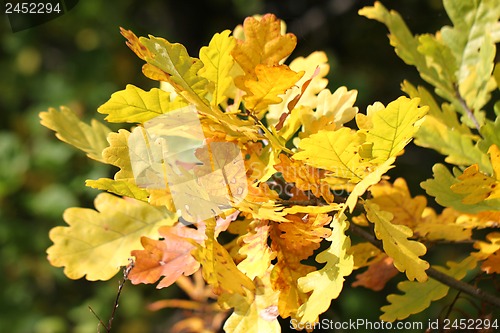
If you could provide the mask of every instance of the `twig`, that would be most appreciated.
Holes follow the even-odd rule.
[[[426,270],[427,275],[432,278],[448,286],[458,290],[496,306],[496,307],[500,307],[500,298],[494,296],[490,294],[485,292],[481,289],[464,282],[456,279],[435,269],[431,267]],[[382,241],[376,239],[374,235],[355,225],[351,222],[349,229],[353,233],[363,238],[378,248],[383,251],[383,246]]]
[[[98,328],[97,332],[99,333],[99,325],[103,326],[107,333],[111,332],[112,325],[117,309],[119,305],[119,300],[121,293],[126,281],[128,280],[128,276],[130,272],[134,266],[134,261],[129,257],[129,265],[126,266],[123,271],[123,279],[119,283],[118,291],[115,300],[112,312],[109,320],[107,326],[89,305],[88,307],[92,314],[99,320]]]

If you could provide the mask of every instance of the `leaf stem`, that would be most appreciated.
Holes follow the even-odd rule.
[[[456,279],[431,267],[426,270],[427,275],[432,278],[448,286],[458,290],[496,306],[496,307],[500,307],[500,298],[497,297],[486,292],[479,288],[473,286],[465,282]],[[363,229],[352,223],[351,222],[349,229],[352,233],[363,238],[378,248],[382,251],[384,251],[382,241],[376,239],[374,235],[368,232]]]
[[[455,94],[458,101],[463,109],[467,114],[470,119],[471,119],[475,126],[478,131],[480,130],[480,125],[476,117],[475,117],[472,109],[470,109],[466,102],[460,93],[457,87],[455,87]]]

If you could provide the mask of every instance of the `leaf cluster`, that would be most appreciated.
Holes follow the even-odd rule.
[[[86,181],[86,185],[109,193],[98,194],[93,209],[69,208],[63,216],[68,226],[55,227],[49,234],[54,244],[48,249],[48,260],[72,279],[108,280],[133,256],[135,263],[128,277],[134,284],[158,282],[160,289],[199,273],[214,294],[218,311],[234,310],[223,326],[226,332],[280,332],[279,317],[313,325],[343,290],[346,277],[366,267],[353,284],[380,291],[390,279],[401,272],[407,280],[398,285],[403,294],[390,295],[380,319],[387,321],[399,320],[424,310],[430,303],[447,295],[449,287],[431,276],[437,269],[458,283],[481,262],[481,269],[488,274],[498,273],[498,232],[489,230],[499,227],[500,209],[500,104],[495,104],[496,120],[489,120],[485,109],[497,84],[493,71],[500,6],[494,6],[494,1],[477,1],[462,7],[457,0],[444,1],[453,24],[432,35],[413,36],[397,13],[388,11],[379,3],[361,10],[359,14],[381,21],[389,27],[391,43],[405,63],[413,65],[444,101],[441,106],[427,89],[403,82],[403,91],[408,94],[385,105],[376,101],[362,114],[355,105],[357,91],[341,87],[332,93],[327,87],[328,60],[324,51],[288,60],[297,43],[295,35],[286,32],[283,23],[272,14],[247,18],[241,26],[215,34],[208,45],[200,49],[198,59],[189,55],[184,46],[155,36],[139,37],[129,30],[121,29],[129,47],[144,63],[142,73],[160,84],[149,91],[130,85],[114,94],[98,110],[108,122],[130,124],[116,132],[93,120],[92,125],[82,124],[68,108],[41,113],[42,124],[57,132],[58,138],[86,152],[90,158],[119,168],[113,177]],[[428,206],[425,196],[412,197],[403,178],[390,182],[386,175],[413,137],[418,145],[436,150],[447,156],[446,162],[456,165],[451,173],[442,163],[434,167],[434,177],[421,185],[444,209],[440,214]],[[436,266],[425,259],[428,247],[439,241],[452,242],[472,241],[476,250],[460,263],[448,262],[448,268]],[[371,231],[375,238],[353,243],[351,237],[355,230]],[[488,229],[487,242],[472,239],[473,230]]]

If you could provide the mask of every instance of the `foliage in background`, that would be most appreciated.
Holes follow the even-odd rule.
[[[136,261],[128,276],[134,284],[160,281],[158,288],[169,286],[183,274],[188,276],[201,269],[203,278],[213,290],[220,311],[234,310],[223,326],[227,332],[281,331],[277,316],[305,325],[314,323],[340,295],[346,278],[355,270],[368,267],[353,284],[379,290],[400,271],[409,280],[398,283],[399,292],[388,296],[388,305],[381,307],[383,321],[402,320],[427,308],[431,303],[446,296],[450,286],[465,291],[467,285],[458,281],[468,274],[498,274],[498,226],[500,202],[499,104],[494,105],[496,120],[488,119],[485,109],[497,84],[493,72],[500,12],[494,1],[473,2],[468,7],[450,0],[443,2],[454,25],[442,28],[436,35],[413,36],[397,13],[388,11],[379,3],[361,10],[361,14],[381,21],[389,27],[391,43],[405,63],[416,66],[422,78],[435,87],[435,93],[445,101],[440,105],[427,89],[404,82],[403,89],[411,98],[401,97],[385,106],[379,101],[369,106],[365,116],[354,105],[357,93],[342,86],[333,92],[326,88],[327,58],[321,51],[283,63],[296,46],[296,36],[281,32],[280,22],[272,15],[246,19],[242,27],[215,35],[209,45],[200,50],[200,59],[190,57],[183,46],[158,37],[138,38],[129,30],[121,30],[130,48],[144,61],[143,72],[147,78],[164,82],[163,89],[143,90],[132,85],[114,94],[99,110],[111,122],[136,124],[135,129],[114,132],[94,120],[91,127],[77,120],[68,108],[41,113],[42,123],[57,132],[59,138],[86,152],[90,158],[120,168],[114,177],[87,181],[87,185],[125,197],[99,194],[95,201],[96,210],[69,208],[63,216],[70,227],[55,227],[50,234],[54,244],[48,251],[51,264],[64,267],[67,277],[108,280],[134,255]],[[196,110],[207,146],[196,149],[197,161],[177,166],[181,171],[171,172],[167,157],[155,144],[153,131],[163,118],[189,105]],[[434,177],[421,185],[445,209],[439,213],[427,206],[425,197],[412,197],[403,178],[390,182],[384,176],[414,136],[418,145],[435,149],[447,157],[445,162],[456,165],[451,174],[442,163],[433,167]],[[446,267],[423,257],[429,249],[437,253],[443,243],[472,244],[475,248],[460,260],[446,262]],[[480,316],[489,317],[497,299],[486,294]],[[199,322],[190,317],[181,322],[195,330]],[[203,312],[203,303],[186,303],[186,307]],[[237,160],[239,151],[243,151],[243,177]],[[199,179],[191,183],[187,175],[192,168]],[[352,235],[366,238],[351,245]],[[176,204],[176,196],[188,196],[181,204]],[[184,138],[193,139],[193,132],[184,130]],[[202,208],[212,212],[212,217],[203,216]],[[353,119],[357,128],[343,126]],[[144,183],[137,172],[147,175]],[[451,279],[443,281],[439,271]],[[218,166],[230,154],[233,158]]]

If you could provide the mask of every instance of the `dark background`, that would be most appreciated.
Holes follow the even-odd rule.
[[[329,78],[331,91],[342,85],[358,90],[358,106],[363,113],[367,105],[379,100],[385,104],[402,95],[398,87],[405,77],[417,85],[422,83],[414,69],[407,66],[396,56],[388,41],[386,28],[381,24],[357,15],[357,10],[374,1],[334,0],[283,0],[139,1],[133,0],[111,1],[85,0],[79,2],[71,11],[47,23],[13,33],[6,15],[0,21],[0,332],[20,333],[96,332],[97,321],[87,308],[91,306],[104,320],[108,319],[117,290],[118,278],[105,282],[71,281],[64,276],[61,269],[51,267],[47,261],[45,251],[51,244],[47,234],[52,227],[64,224],[61,213],[70,206],[92,207],[92,201],[98,192],[84,186],[85,179],[96,179],[112,172],[108,167],[90,161],[81,153],[58,141],[50,131],[40,125],[38,113],[50,107],[68,106],[85,118],[102,118],[95,109],[107,100],[112,93],[130,83],[147,90],[156,85],[141,74],[142,62],[126,47],[124,39],[119,33],[120,26],[133,31],[139,36],[150,34],[184,44],[192,56],[198,56],[199,48],[207,44],[214,33],[233,28],[247,16],[271,12],[287,22],[288,30],[298,36],[298,46],[291,57],[306,56],[314,50],[324,50],[328,54],[331,67]],[[173,311],[147,312],[144,305],[162,298],[184,297],[175,287],[158,291],[152,286],[131,286],[127,284],[124,289],[113,331],[117,333],[154,332],[167,332]],[[324,317],[339,320],[363,318],[378,320],[380,306],[386,304],[385,295],[358,288],[350,288],[346,283],[346,288]],[[381,1],[386,7],[398,10],[414,33],[434,32],[449,21],[439,0]],[[432,175],[430,169],[437,155],[427,152],[425,159],[421,157],[422,149],[413,147],[401,158],[393,176],[402,175],[407,178],[413,195],[423,193],[418,184]],[[411,320],[423,320],[436,315],[442,310],[442,304]],[[396,291],[394,282],[385,292]]]

